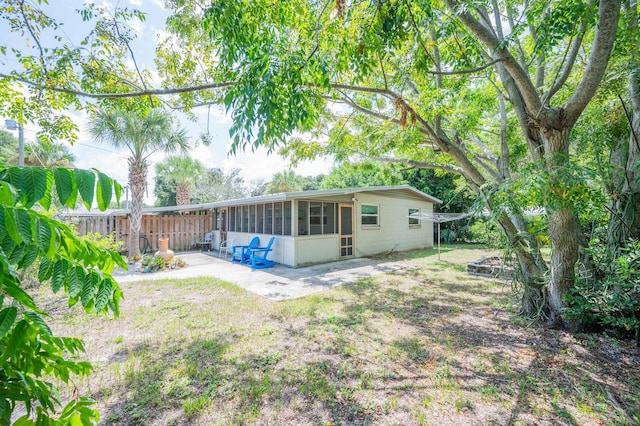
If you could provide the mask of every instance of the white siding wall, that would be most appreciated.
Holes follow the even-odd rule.
[[[388,197],[367,193],[357,193],[354,212],[355,248],[355,256],[360,257],[392,251],[400,251],[421,248],[433,248],[433,224],[429,221],[421,221],[420,226],[410,225],[407,216],[410,209],[420,209],[425,213],[432,213],[433,209],[432,203],[417,199]],[[379,226],[375,227],[361,225],[361,204],[379,205]]]
[[[295,266],[301,266],[311,264],[325,263],[339,260],[338,243],[338,234],[330,234],[328,235],[300,236],[296,238],[295,259]]]

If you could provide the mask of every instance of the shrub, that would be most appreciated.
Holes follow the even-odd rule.
[[[575,288],[568,297],[569,307],[566,312],[568,317],[575,318],[588,325],[595,325],[627,332],[634,331],[636,344],[640,348],[640,240],[629,243],[616,258],[610,260],[605,246],[598,246],[591,251],[594,258],[604,269],[604,278],[597,280],[578,280]]]
[[[470,239],[474,242],[485,244],[490,247],[497,248],[505,247],[506,243],[505,238],[501,231],[492,221],[488,221],[480,218],[475,221],[469,228]]]
[[[121,252],[124,248],[124,241],[116,241],[115,236],[115,231],[105,236],[97,232],[90,232],[85,235],[80,237],[81,239],[102,249],[118,252]]]

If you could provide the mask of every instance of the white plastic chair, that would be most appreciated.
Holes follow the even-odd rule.
[[[224,259],[226,259],[229,254],[232,247],[234,243],[234,240],[224,240],[226,241],[221,241],[219,248],[219,257],[222,257],[222,253],[224,249],[225,254]]]
[[[202,250],[206,248],[207,251],[210,251],[212,247],[213,241],[213,232],[207,232],[209,233],[205,234],[204,239],[200,241],[197,242],[197,244],[200,248]]]

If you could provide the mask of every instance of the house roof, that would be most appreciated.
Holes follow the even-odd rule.
[[[191,211],[206,210],[215,208],[247,204],[254,204],[301,199],[310,199],[344,195],[354,195],[359,193],[376,192],[381,192],[393,196],[410,196],[420,198],[433,203],[443,203],[437,198],[427,194],[409,185],[398,185],[396,186],[376,186],[360,188],[346,188],[279,193],[259,196],[190,205],[178,206],[152,207],[142,209],[143,213],[156,213],[182,211]],[[101,213],[105,215],[124,215],[129,213],[129,210],[122,209]],[[75,211],[65,214],[88,215],[92,213]]]
[[[442,201],[415,188],[409,185],[399,185],[397,186],[378,186],[359,188],[343,188],[323,190],[315,190],[272,194],[233,200],[228,200],[210,203],[212,208],[230,206],[244,204],[252,204],[277,201],[285,201],[298,199],[321,198],[344,195],[353,195],[358,193],[373,192],[383,192],[393,194],[413,195],[415,197],[422,198],[430,202],[437,203],[442,203]]]

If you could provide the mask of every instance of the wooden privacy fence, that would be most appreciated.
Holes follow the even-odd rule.
[[[169,238],[169,249],[176,251],[186,251],[198,247],[196,243],[203,240],[205,234],[212,230],[212,217],[210,213],[203,215],[143,215],[140,234],[146,236],[153,252],[158,251],[158,238]],[[81,236],[89,232],[98,232],[104,236],[114,232],[116,241],[126,241],[129,231],[129,216],[97,216],[93,217],[80,217],[74,220]]]

